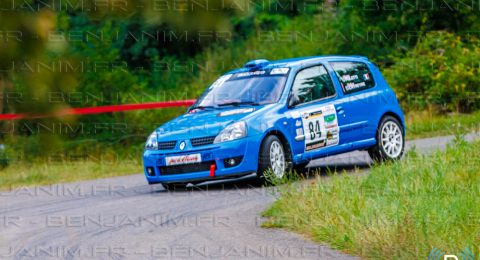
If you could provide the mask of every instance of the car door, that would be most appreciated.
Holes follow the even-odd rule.
[[[378,93],[374,88],[376,84],[373,75],[365,62],[351,61],[331,61],[329,64],[335,73],[335,77],[334,81],[338,81],[342,91],[342,97],[338,101],[338,105],[337,109],[343,110],[343,115],[340,119],[342,126],[341,131],[344,135],[346,141],[353,143],[368,139],[374,138],[376,127],[373,125],[375,121],[373,115],[379,100]]]
[[[290,123],[289,125],[293,126],[290,131],[295,140],[292,146],[295,155],[304,154],[307,158],[315,157],[315,154],[325,148],[332,147],[342,144],[342,139],[340,135],[338,120],[338,115],[335,102],[337,96],[337,92],[332,80],[331,76],[324,64],[320,64],[300,69],[296,74],[290,91],[290,99],[295,99],[294,106],[290,106],[288,111]]]

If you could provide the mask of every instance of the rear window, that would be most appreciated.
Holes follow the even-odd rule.
[[[330,62],[341,84],[344,93],[347,94],[359,91],[373,87],[375,84],[372,74],[365,63],[359,62]]]

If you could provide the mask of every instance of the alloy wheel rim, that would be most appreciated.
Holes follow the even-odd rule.
[[[284,174],[285,170],[285,154],[282,145],[277,141],[273,141],[270,147],[270,164],[273,172],[277,178],[282,178]]]
[[[401,153],[403,146],[403,136],[399,126],[395,122],[389,121],[384,124],[381,133],[381,140],[383,149],[387,155],[391,158],[397,158]]]

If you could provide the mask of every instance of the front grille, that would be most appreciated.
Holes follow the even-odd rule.
[[[199,146],[211,144],[214,142],[215,136],[212,136],[208,137],[194,138],[190,140],[193,147],[194,146]]]
[[[179,174],[190,173],[206,171],[210,171],[210,166],[216,162],[212,161],[208,161],[206,162],[197,163],[191,164],[180,165],[174,166],[165,166],[159,167],[160,173],[160,175],[166,175]]]
[[[158,142],[158,149],[161,150],[167,150],[174,149],[176,145],[176,141],[168,141],[164,142]]]

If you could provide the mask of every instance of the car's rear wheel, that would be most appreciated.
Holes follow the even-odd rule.
[[[403,126],[401,124],[397,119],[391,116],[385,116],[382,120],[378,127],[376,136],[377,144],[368,150],[369,154],[373,161],[380,162],[390,160],[395,160],[400,159],[403,154],[405,145]]]
[[[259,163],[257,175],[262,183],[267,184],[272,184],[273,179],[282,179],[287,172],[291,170],[291,164],[290,155],[288,151],[284,146],[282,142],[276,135],[271,135],[266,137],[261,146],[259,156]],[[269,172],[271,173],[267,178],[267,175]]]

